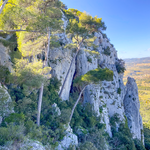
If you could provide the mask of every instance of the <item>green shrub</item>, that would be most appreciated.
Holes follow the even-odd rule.
[[[75,109],[71,123],[71,127],[74,129],[75,127],[80,126],[84,128],[91,128],[95,126],[100,122],[99,117],[98,119],[94,113],[93,113],[92,109],[92,105],[87,103],[83,106],[80,104],[78,104],[76,109]]]
[[[5,145],[6,142],[11,141],[23,141],[24,137],[24,133],[25,129],[24,125],[14,125],[12,122],[9,126],[5,127],[0,127],[0,145],[3,145],[1,146]]]
[[[70,121],[69,120],[71,113],[71,109],[69,108],[67,109],[63,109],[61,110],[61,114],[60,119],[62,123],[66,124]]]
[[[149,125],[147,126],[148,125],[144,125],[144,138],[145,146],[146,150],[149,150],[150,148],[150,132]]]
[[[23,113],[25,116],[26,117],[30,119],[35,121],[36,120],[37,108],[37,94],[35,93],[31,93],[30,95],[26,96],[25,95],[23,91],[23,87],[19,87],[9,86],[9,93],[11,97],[14,102],[15,106],[14,108],[15,112],[19,114]]]
[[[93,143],[95,147],[99,150],[103,150],[106,149],[106,143],[105,139],[107,139],[108,135],[106,134],[105,133],[104,129],[98,129],[95,127],[90,129],[89,128],[89,133],[86,138],[86,141]]]
[[[15,113],[10,114],[6,119],[5,117],[4,121],[7,125],[8,124],[13,123],[15,125],[19,125],[24,123],[25,119],[25,115],[23,113],[19,114]]]
[[[143,145],[141,141],[138,139],[134,139],[134,143],[135,143],[136,150],[146,150]]]
[[[118,59],[118,61],[116,61],[115,66],[116,64],[116,69],[118,73],[124,73],[125,69],[126,70],[125,66],[125,62],[121,59]]]
[[[25,128],[25,136],[29,137],[31,139],[37,140],[41,142],[41,143],[45,145],[48,143],[51,145],[56,146],[58,141],[62,140],[64,136],[64,125],[67,121],[66,122],[67,117],[64,115],[70,115],[65,112],[63,116],[55,116],[53,113],[52,104],[57,103],[61,110],[65,109],[66,110],[69,108],[67,103],[66,102],[62,102],[59,96],[57,91],[59,90],[60,82],[57,78],[52,78],[49,85],[45,87],[44,88],[43,98],[41,114],[41,126],[39,127],[35,124],[36,120],[37,110],[37,103],[38,93],[30,93],[30,95],[26,96],[23,92],[23,87],[10,87],[9,91],[12,98],[15,102],[15,114],[13,114],[6,119],[6,121],[10,123],[13,122],[13,124],[18,124],[21,122],[19,121],[24,122]]]
[[[112,126],[116,126],[116,123],[119,123],[120,119],[119,118],[119,114],[115,113],[110,119],[110,125]]]
[[[126,124],[122,123],[121,123],[118,129],[118,131],[116,131],[116,122],[120,121],[117,119],[119,119],[117,115],[114,116],[110,119],[111,127],[113,135],[113,137],[111,138],[109,143],[113,150],[114,149],[116,148],[117,149],[124,150],[128,149],[126,150],[136,150],[136,148],[134,142],[132,138],[132,135],[129,128],[128,127],[127,122],[124,123]]]
[[[118,94],[121,94],[121,88],[118,88],[117,91]]]
[[[80,144],[79,149],[82,150],[98,150],[94,145],[92,142],[88,142],[88,141],[82,144]]]
[[[102,36],[103,34],[103,38],[107,38],[107,35],[103,33]]]
[[[111,53],[110,48],[108,45],[105,49],[104,47],[104,54],[108,56],[110,56]]]
[[[10,79],[10,72],[8,68],[4,66],[0,65],[0,82],[4,84],[9,83]]]
[[[88,63],[89,62],[92,63],[92,59],[89,55],[87,58]]]
[[[146,150],[150,150],[150,140],[145,140],[145,148]]]

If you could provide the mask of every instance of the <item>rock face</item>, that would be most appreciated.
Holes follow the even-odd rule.
[[[88,51],[80,50],[76,59],[76,62],[74,62],[70,73],[63,91],[62,98],[64,100],[68,100],[71,87],[73,80],[76,77],[82,75],[86,73],[90,70],[95,69],[98,67],[111,69],[114,72],[113,81],[103,81],[96,85],[92,84],[87,86],[83,94],[83,103],[90,103],[93,105],[93,109],[97,115],[102,117],[101,122],[106,125],[106,131],[110,137],[112,136],[110,122],[110,118],[116,114],[120,117],[120,121],[117,125],[119,128],[119,124],[125,122],[125,114],[128,115],[124,109],[124,107],[127,111],[126,102],[126,98],[124,99],[125,95],[127,95],[128,91],[128,85],[124,87],[123,79],[123,75],[118,69],[116,64],[120,64],[121,60],[119,60],[117,56],[117,52],[113,46],[106,37],[104,39],[102,33],[97,33],[94,35],[98,38],[93,42],[98,46],[96,51],[100,54],[97,56],[90,54]],[[61,48],[57,49],[54,49],[50,57],[50,65],[53,69],[52,70],[52,74],[60,79],[63,84],[63,82],[69,67],[73,54],[69,50]],[[136,106],[137,116],[132,116],[131,121],[129,121],[129,128],[131,125],[133,129],[132,133],[136,133],[136,130],[138,130],[138,136],[133,136],[140,139],[143,135],[141,134],[142,128],[142,120],[139,113],[139,107]],[[71,43],[71,40],[67,38],[65,34],[61,34],[59,35],[61,42],[62,40],[64,44]],[[134,122],[133,118],[138,120],[137,126],[133,127],[130,122]],[[135,88],[132,88],[131,95],[137,92],[137,87],[135,84]],[[106,53],[106,49],[109,49],[109,53]],[[125,92],[127,87],[127,93]],[[134,129],[137,127],[138,125],[138,129]],[[93,50],[92,48],[89,50]],[[132,113],[127,113],[130,114]]]
[[[0,86],[0,125],[4,116],[5,117],[14,112],[13,109],[13,104],[10,96],[9,93],[8,93],[6,88],[1,86],[1,83]]]
[[[46,150],[44,146],[42,145],[43,144],[38,141],[28,140],[27,140],[23,142],[20,147],[20,150],[28,150],[26,149],[35,150]],[[50,147],[49,150],[51,149]]]
[[[9,49],[5,47],[4,47],[2,43],[0,43],[0,65],[4,65],[9,68],[10,72],[11,71],[11,67],[10,56],[8,54]]]
[[[50,55],[50,61],[49,63],[52,69],[52,74],[53,76],[57,76],[58,79],[62,81],[60,82],[63,83],[71,62],[72,58],[72,54],[71,50],[65,49],[63,49],[63,47],[58,48],[60,49],[53,49]],[[72,82],[73,77],[75,70],[75,61],[73,64],[67,80],[63,91],[62,94],[61,98],[64,100],[68,100],[69,99],[69,95]],[[67,38],[68,37],[64,34],[60,34],[57,36],[59,36],[61,43],[65,45],[65,44],[70,43],[71,43],[71,40]],[[60,88],[61,90],[61,87]]]
[[[121,123],[122,122],[124,122],[124,113],[123,100],[125,93],[125,87],[123,84],[123,75],[118,73],[116,69],[116,64],[115,64],[118,59],[117,56],[116,51],[111,45],[108,41],[107,39],[103,39],[101,33],[97,34],[96,33],[97,39],[100,39],[104,42],[99,43],[99,41],[95,41],[95,43],[98,47],[97,52],[98,50],[99,54],[98,58],[94,57],[96,56],[92,56],[87,52],[82,51],[78,56],[77,59],[77,64],[76,71],[78,76],[82,75],[86,73],[90,70],[95,69],[99,67],[105,68],[106,67],[113,71],[114,75],[113,77],[113,81],[104,81],[96,85],[90,85],[85,89],[84,96],[84,100],[85,104],[87,102],[93,104],[93,109],[99,117],[100,114],[102,117],[102,123],[106,124],[106,130],[110,136],[111,137],[112,136],[111,129],[109,122],[109,118],[113,116],[115,113],[119,114]],[[105,55],[103,50],[107,47],[111,48],[110,49],[110,55]],[[92,60],[90,63],[88,60],[89,56]],[[122,90],[121,91],[118,95],[118,89]]]
[[[38,141],[26,139],[26,140],[21,143],[17,143],[16,145],[14,144],[15,145],[10,145],[2,147],[0,145],[0,150],[19,150],[17,149],[22,150],[48,150],[46,149],[51,150],[52,150],[50,146],[46,147],[45,145],[45,147]]]
[[[128,125],[130,130],[133,135],[133,138],[136,138],[143,141],[144,144],[143,132],[143,129],[142,118],[139,111],[140,107],[139,99],[138,94],[138,89],[137,85],[135,81],[136,80],[130,77],[128,77],[128,80],[126,85],[127,89],[127,91],[124,99],[124,103],[125,113],[128,121]]]
[[[63,139],[55,150],[64,150],[70,148],[68,147],[72,145],[73,147],[73,145],[77,146],[78,144],[78,139],[76,135],[74,134],[73,133],[73,132],[70,126],[67,126],[66,133],[66,134]]]
[[[57,116],[60,116],[61,114],[61,112],[59,108],[55,102],[52,106],[53,110],[53,114]]]

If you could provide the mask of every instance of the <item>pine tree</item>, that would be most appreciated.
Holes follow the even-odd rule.
[[[76,49],[76,52],[71,61],[71,63],[68,70],[67,74],[65,78],[59,94],[60,98],[61,97],[65,84],[71,69],[72,65],[76,58],[79,51],[85,47],[88,47],[95,46],[93,43],[96,37],[94,35],[95,32],[99,32],[101,30],[105,30],[106,28],[104,24],[104,23],[101,18],[97,18],[97,16],[94,17],[94,18],[86,13],[87,12],[83,12],[83,13],[75,9],[71,9],[64,11],[69,20],[69,21],[68,25],[66,29],[66,33],[72,38],[72,43],[65,46],[67,47],[65,48]]]
[[[76,102],[77,103],[75,103],[70,116],[69,123],[70,124],[74,111],[80,99],[82,94],[87,86],[91,84],[98,84],[100,80],[101,81],[105,81],[103,80],[112,81],[113,79],[113,71],[112,71],[107,68],[104,69],[98,68],[97,69],[88,71],[87,73],[81,76],[76,78],[74,81],[74,85],[78,85],[83,86],[83,87]]]
[[[42,68],[41,69],[49,68],[50,70],[50,67],[48,67],[48,57],[50,49],[50,39],[52,32],[56,31],[57,30],[61,30],[62,23],[61,19],[62,15],[60,8],[63,4],[58,0],[52,0],[48,1],[38,0],[29,1],[21,0],[8,0],[12,3],[8,3],[4,9],[4,10],[0,16],[0,26],[2,33],[3,31],[10,32],[22,31],[24,32],[17,33],[18,39],[19,50],[21,51],[23,56],[29,60],[28,63],[36,63],[37,59],[36,56],[42,52],[42,56],[44,56]],[[37,124],[40,125],[40,116],[42,101],[44,85],[44,81],[41,85],[40,89],[38,105]]]

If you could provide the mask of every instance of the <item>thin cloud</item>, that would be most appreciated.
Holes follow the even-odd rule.
[[[149,51],[150,51],[150,47],[149,49],[146,50]]]

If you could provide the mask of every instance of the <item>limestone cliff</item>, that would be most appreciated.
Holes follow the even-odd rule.
[[[93,105],[93,109],[98,116],[102,115],[102,121],[106,126],[106,130],[111,138],[112,137],[110,122],[110,117],[114,116],[115,114],[119,114],[120,121],[117,126],[119,127],[119,124],[125,122],[125,114],[128,120],[128,124],[132,133],[134,134],[133,138],[137,138],[141,140],[141,137],[143,137],[143,133],[141,132],[143,129],[142,124],[142,120],[140,116],[139,109],[139,101],[138,97],[137,86],[135,82],[131,86],[128,81],[126,87],[123,83],[123,73],[118,71],[117,64],[121,64],[121,60],[117,56],[117,52],[113,46],[106,37],[104,38],[102,33],[96,33],[95,35],[97,38],[94,43],[98,46],[97,50],[100,56],[96,57],[83,50],[81,50],[77,57],[76,61],[73,65],[62,95],[62,100],[68,100],[71,87],[74,77],[82,75],[86,73],[90,70],[95,69],[98,67],[104,68],[106,67],[113,71],[114,75],[113,77],[113,81],[104,81],[97,85],[89,85],[85,90],[83,96],[83,103],[90,103]],[[59,49],[55,49],[55,50],[51,52],[50,61],[50,65],[53,69],[52,71],[53,75],[58,77],[61,81],[63,83],[65,76],[71,62],[72,54],[69,50]],[[60,37],[64,44],[68,44],[70,42],[64,34],[61,34]],[[131,97],[135,97],[136,102],[130,102],[127,98],[129,94],[130,92]],[[105,51],[107,48],[110,50],[110,54],[106,54]],[[137,109],[132,110],[134,106]],[[133,110],[135,113],[131,116]],[[90,62],[89,60],[90,57]]]
[[[0,125],[3,119],[3,117],[5,117],[14,112],[13,109],[13,103],[11,98],[8,92],[7,93],[7,88],[6,87],[2,87],[1,83],[0,86]]]
[[[125,115],[127,116],[128,121],[128,125],[130,130],[133,135],[133,138],[137,138],[143,141],[144,144],[143,131],[143,127],[142,118],[139,111],[140,107],[139,99],[138,94],[138,88],[136,84],[135,79],[128,77],[128,80],[126,85],[127,89],[126,94],[124,100]]]
[[[4,65],[8,67],[10,71],[11,69],[11,65],[12,65],[10,61],[11,57],[10,59],[9,52],[9,48],[5,47],[0,41],[0,65]]]
[[[73,64],[72,68],[64,88],[62,95],[62,100],[69,100],[69,97],[73,82],[74,78],[78,76],[83,75],[90,70],[98,68],[96,67],[106,68],[106,67],[113,71],[114,75],[113,77],[113,81],[103,81],[96,85],[94,84],[87,86],[83,94],[82,99],[83,103],[89,103],[93,105],[93,111],[98,115],[96,116],[101,116],[101,123],[105,124],[105,130],[112,138],[112,134],[110,122],[110,118],[117,114],[119,117],[119,121],[117,124],[117,129],[121,123],[125,123],[125,116],[127,117],[129,129],[133,135],[133,138],[137,138],[140,140],[144,141],[143,134],[143,128],[142,119],[139,112],[140,105],[138,95],[138,89],[135,80],[129,77],[126,86],[123,83],[123,75],[122,71],[118,70],[117,64],[123,65],[121,60],[117,56],[117,52],[113,46],[108,39],[104,37],[102,33],[97,33],[94,35],[98,38],[94,42],[97,46],[97,51],[99,54],[99,56],[95,56],[84,50],[80,50],[76,60]],[[56,48],[51,50],[49,57],[49,64],[52,68],[52,76],[56,76],[63,83],[71,62],[71,60],[74,54],[70,49],[64,49],[64,45],[71,43],[71,39],[68,39],[65,33],[62,33],[58,35],[59,37],[59,41],[61,41],[62,45],[60,48]],[[77,145],[78,143],[77,137],[69,126],[66,130],[66,134],[63,139],[59,143],[58,149],[61,150],[69,148],[70,145]],[[0,62],[3,66],[5,63],[5,61],[9,62],[9,57],[7,53],[7,49],[0,43]],[[8,97],[8,101],[12,101],[6,90],[0,86],[0,88]],[[35,142],[28,145],[35,147],[40,143]],[[9,113],[4,112],[5,115]],[[41,149],[46,149],[42,147]],[[1,124],[1,117],[0,122]],[[23,146],[26,147],[26,145]]]

